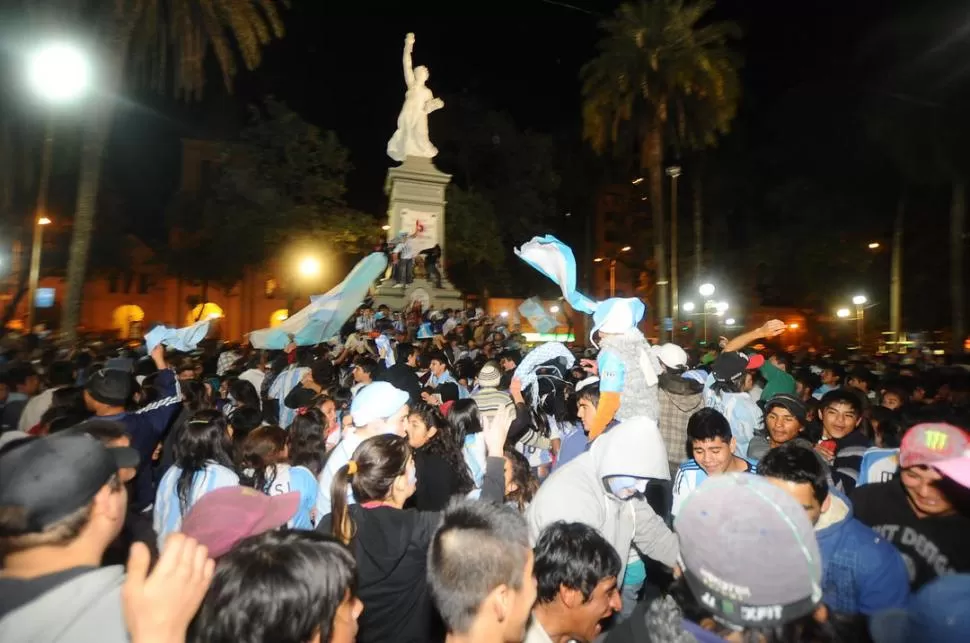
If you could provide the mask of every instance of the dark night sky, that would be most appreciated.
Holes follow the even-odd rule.
[[[160,205],[176,174],[177,134],[212,136],[231,132],[244,116],[243,105],[265,94],[275,94],[313,123],[336,131],[351,153],[356,170],[349,179],[351,203],[377,213],[381,208],[383,177],[390,162],[383,153],[404,93],[400,59],[404,33],[416,32],[415,62],[431,69],[430,87],[441,96],[467,91],[492,108],[509,112],[521,128],[579,137],[579,67],[595,53],[598,20],[619,5],[614,0],[574,0],[564,3],[531,0],[477,5],[412,0],[406,3],[364,0],[349,4],[296,0],[285,15],[287,38],[270,46],[260,70],[240,76],[234,97],[228,98],[214,73],[203,103],[186,106],[141,93],[130,109],[120,115],[109,159],[109,177],[148,193],[136,200],[151,211]],[[714,16],[739,21],[745,36],[736,46],[745,56],[742,118],[757,123],[788,90],[820,79],[835,83],[861,32],[879,22],[893,3],[878,0],[791,2],[772,0],[721,0]],[[156,151],[145,156],[146,146]]]

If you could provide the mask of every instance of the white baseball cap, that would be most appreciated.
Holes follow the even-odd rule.
[[[687,354],[681,346],[671,343],[667,343],[659,346],[656,345],[652,347],[652,352],[665,367],[675,369],[683,368],[687,366],[688,358]]]

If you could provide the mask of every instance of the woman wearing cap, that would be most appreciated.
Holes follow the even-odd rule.
[[[316,530],[333,535],[354,549],[359,568],[360,596],[368,608],[361,617],[358,641],[365,643],[379,641],[402,643],[422,643],[439,638],[433,634],[431,597],[427,583],[427,551],[440,518],[439,512],[426,512],[402,508],[415,491],[416,479],[414,460],[407,440],[396,435],[381,435],[364,441],[355,451],[352,459],[338,470],[332,485],[332,512],[321,520]],[[501,502],[504,496],[504,467],[503,450],[511,418],[507,411],[502,411],[483,430],[488,455],[487,470],[481,496],[484,500]],[[343,491],[349,481],[358,504],[348,505]]]

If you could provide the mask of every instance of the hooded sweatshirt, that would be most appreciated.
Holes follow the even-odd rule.
[[[124,568],[119,565],[90,570],[74,576],[30,601],[0,616],[0,641],[15,643],[128,643],[128,638],[122,611],[121,590],[124,579]],[[41,579],[24,580],[0,577],[0,593],[5,594],[24,591],[26,586]]]
[[[868,616],[885,609],[906,607],[909,597],[909,578],[906,566],[901,556],[894,546],[854,517],[851,502],[835,490],[830,490],[830,508],[823,513],[815,527],[816,536],[823,562],[823,601],[834,612],[847,615],[860,614]]]
[[[595,440],[589,450],[555,471],[544,481],[526,512],[531,541],[535,543],[543,529],[556,521],[579,522],[597,529],[616,550],[622,560],[627,560],[634,544],[641,553],[670,567],[676,563],[679,550],[676,538],[641,494],[623,501],[609,490],[603,479],[610,476],[630,476],[643,479],[670,480],[667,456],[656,422],[640,416],[620,423]]]
[[[366,606],[359,619],[358,643],[392,642],[397,643],[421,643],[443,639],[443,632],[434,633],[432,600],[427,582],[427,567],[428,549],[441,518],[441,513],[382,506],[367,508],[354,504],[347,508],[357,531],[350,543],[357,561],[358,579],[358,595]],[[504,496],[504,458],[488,458],[482,493],[482,500],[501,502]],[[316,530],[326,534],[331,534],[331,515],[327,514],[318,525]]]

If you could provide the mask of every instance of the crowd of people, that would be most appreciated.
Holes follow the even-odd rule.
[[[755,641],[767,643],[962,641],[970,638],[970,490],[970,369],[893,356],[842,362],[823,356],[784,352],[785,324],[774,321],[708,348],[649,343],[637,328],[644,308],[634,300],[611,300],[594,314],[594,348],[585,350],[556,343],[528,346],[506,319],[487,317],[481,310],[397,311],[363,305],[333,342],[268,351],[206,339],[192,352],[102,344],[69,353],[29,337],[6,346],[0,390],[0,641],[23,642],[458,642],[481,643]]]

